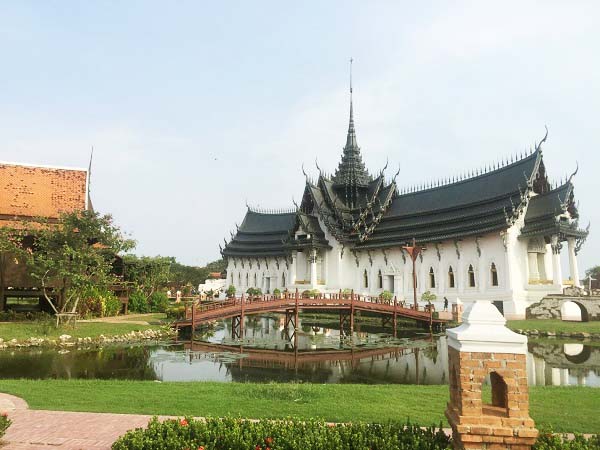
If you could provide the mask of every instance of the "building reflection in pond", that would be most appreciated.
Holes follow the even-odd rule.
[[[561,386],[574,385],[600,387],[600,348],[585,343],[579,342],[560,344],[555,344],[548,340],[542,341],[530,340],[528,347],[529,351],[527,359],[528,369],[528,380],[530,385],[551,386]]]

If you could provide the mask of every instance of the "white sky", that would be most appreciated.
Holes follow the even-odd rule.
[[[543,136],[545,123],[551,131],[543,152],[550,177],[561,179],[581,164],[575,183],[584,228],[591,221],[591,234],[580,255],[580,272],[600,262],[595,256],[600,248],[598,194],[600,93],[598,77],[600,70],[600,2],[425,2],[329,2],[115,2],[3,2],[0,6],[0,160],[87,167],[91,145],[95,146],[92,197],[96,210],[113,213],[118,223],[138,241],[138,253],[172,255],[184,263],[201,264],[219,258],[218,245],[242,221],[246,203],[268,207],[288,207],[302,196],[304,179],[300,169],[302,163],[316,175],[315,157],[322,169],[333,173],[340,157],[347,126],[348,102],[348,58],[354,57],[355,112],[358,141],[368,168],[376,173],[389,157],[391,174],[401,163],[400,185],[409,185],[472,170],[530,147]]]

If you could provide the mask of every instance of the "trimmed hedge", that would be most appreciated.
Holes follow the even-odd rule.
[[[302,421],[291,419],[271,421],[267,420],[253,421],[229,418],[221,419],[209,418],[205,420],[194,420],[190,418],[160,422],[157,418],[153,418],[146,429],[138,429],[128,432],[113,444],[112,450],[222,450],[233,449],[266,450],[332,450],[343,449],[398,450],[434,450],[451,448],[450,440],[440,428],[431,427],[424,429],[409,423],[366,424],[360,423],[331,425],[319,420]]]
[[[130,431],[116,441],[112,446],[112,450],[215,450],[238,449],[261,450],[335,450],[340,449],[363,450],[425,450],[452,449],[451,440],[440,427],[421,428],[408,422],[404,424],[396,422],[381,424],[353,423],[332,425],[319,420],[302,421],[293,419],[251,421],[234,418],[197,420],[190,418],[160,421],[155,417],[150,421],[147,429],[138,429]],[[600,436],[596,435],[588,438],[576,434],[573,440],[564,435],[542,432],[532,450],[591,450],[600,448]],[[0,438],[11,423],[6,416],[0,416]]]

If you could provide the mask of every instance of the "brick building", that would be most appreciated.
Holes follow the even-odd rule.
[[[0,162],[0,228],[23,229],[26,223],[39,218],[55,224],[62,213],[92,209],[89,193],[89,171],[85,169],[47,166]],[[28,276],[25,266],[12,255],[0,253],[0,307],[5,309],[12,302],[16,305],[28,298],[33,299],[40,297],[39,285]]]

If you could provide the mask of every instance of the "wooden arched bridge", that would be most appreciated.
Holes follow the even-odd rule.
[[[338,293],[328,294],[322,294],[312,297],[303,297],[296,289],[296,293],[285,293],[279,296],[269,295],[241,297],[204,304],[196,302],[186,306],[184,318],[175,322],[173,326],[177,329],[189,327],[193,330],[198,326],[215,320],[232,319],[232,338],[239,338],[243,336],[244,318],[247,315],[276,312],[285,314],[285,326],[286,330],[291,324],[295,330],[299,325],[298,317],[299,311],[335,310],[340,312],[340,332],[349,328],[351,334],[354,330],[354,317],[356,311],[376,313],[383,316],[384,325],[388,324],[392,326],[395,337],[398,317],[417,321],[430,329],[442,327],[450,319],[442,318],[433,312],[433,308],[409,306],[395,299],[387,300],[377,297]]]

